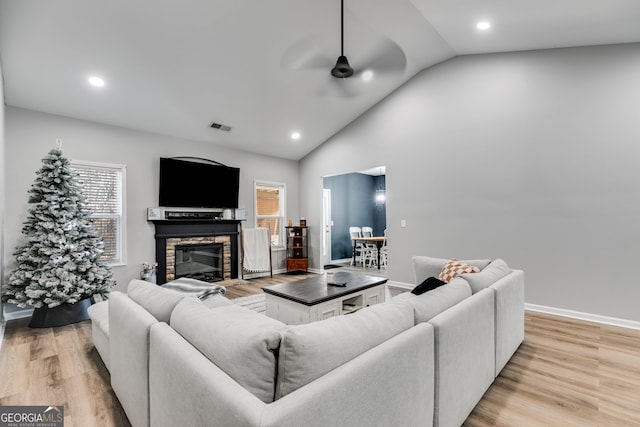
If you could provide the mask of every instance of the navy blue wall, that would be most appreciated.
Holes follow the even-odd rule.
[[[376,205],[375,198],[376,190],[385,188],[385,176],[376,177],[358,173],[352,173],[324,178],[324,189],[331,189],[331,215],[333,223],[332,234],[332,259],[337,260],[352,257],[352,243],[349,233],[349,227],[354,226],[362,227],[369,226],[374,229],[374,235],[382,236],[386,225],[386,204]]]

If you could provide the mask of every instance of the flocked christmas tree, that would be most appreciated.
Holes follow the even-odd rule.
[[[29,191],[29,203],[32,205],[21,232],[26,236],[26,242],[14,252],[19,267],[10,274],[4,297],[7,302],[16,304],[21,307],[29,305],[37,308],[46,305],[51,308],[63,304],[73,304],[83,299],[97,294],[105,296],[113,282],[111,269],[100,260],[103,246],[102,239],[90,222],[81,188],[75,173],[70,167],[69,160],[63,157],[61,149],[52,149],[42,161],[43,165]]]

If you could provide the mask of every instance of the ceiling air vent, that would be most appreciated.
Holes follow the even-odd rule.
[[[213,122],[211,125],[212,129],[213,128],[227,132],[231,131],[232,128],[229,126]]]

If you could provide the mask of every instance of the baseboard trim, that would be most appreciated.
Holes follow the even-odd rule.
[[[564,309],[533,304],[525,303],[525,310],[542,313],[554,315],[602,324],[619,327],[640,330],[640,322],[617,318],[587,313]]]
[[[352,259],[351,257],[342,259],[331,260],[330,264],[338,264],[349,263],[353,260]]]

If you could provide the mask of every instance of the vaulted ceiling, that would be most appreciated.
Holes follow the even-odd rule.
[[[357,74],[347,79],[336,79],[329,74],[340,52],[340,0],[108,0],[0,0],[0,50],[5,82],[5,101],[7,105],[198,141],[285,158],[300,159],[421,70],[458,55],[590,45],[640,42],[640,0],[345,0],[345,53]],[[86,82],[91,75],[103,78],[105,85],[97,89]],[[214,122],[231,127],[229,132],[209,127]],[[475,28],[480,20],[492,25],[485,31]],[[300,132],[297,140],[291,139],[292,132]]]

